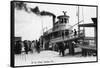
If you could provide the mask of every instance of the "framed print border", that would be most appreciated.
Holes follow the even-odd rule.
[[[10,27],[11,25],[10,30],[10,45],[11,43],[10,50],[10,66],[13,67],[24,67],[37,66],[43,66],[52,65],[56,65],[69,64],[76,64],[85,63],[89,63],[98,62],[98,6],[96,5],[90,5],[76,4],[69,4],[61,3],[57,3],[43,2],[29,1],[11,1],[10,3],[11,7],[10,5],[11,10],[11,14],[10,12],[11,16],[10,16],[11,22]],[[14,39],[15,40],[14,36],[15,32],[14,30],[15,28],[15,24],[14,26],[15,22],[15,18],[13,17],[15,17],[14,12],[14,2],[19,2],[32,3],[44,4],[48,4],[59,5],[64,5],[77,6],[81,6],[92,7],[96,7],[96,11],[97,23],[95,27],[96,27],[96,33],[95,31],[96,35],[96,46],[97,52],[96,61],[92,61],[82,62],[73,62],[71,63],[72,62],[68,63],[63,63],[51,64],[47,64],[33,65],[28,65],[16,66],[15,63],[14,50],[14,45],[13,47],[14,43]]]

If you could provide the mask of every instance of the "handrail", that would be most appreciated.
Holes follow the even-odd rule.
[[[77,34],[75,37],[73,33],[73,35],[69,34],[68,36],[63,36],[62,38],[62,36],[50,39],[52,40],[50,41],[60,41],[73,39],[78,38],[81,36],[83,37],[84,33],[81,33],[81,35]],[[82,30],[81,29],[81,31],[82,31]]]

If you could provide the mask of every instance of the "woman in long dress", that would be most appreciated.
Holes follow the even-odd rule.
[[[32,41],[31,48],[32,53],[35,52],[35,41]]]

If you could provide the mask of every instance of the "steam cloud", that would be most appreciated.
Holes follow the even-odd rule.
[[[15,9],[16,7],[18,11],[19,10],[26,10],[24,11],[29,12],[28,9],[30,9],[30,13],[31,12],[37,15],[46,16],[51,16],[56,17],[56,15],[50,12],[46,11],[41,11],[41,13],[37,5],[35,8],[31,8],[27,7],[27,4],[23,2],[14,2]]]

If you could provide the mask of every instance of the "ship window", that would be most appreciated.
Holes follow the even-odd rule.
[[[64,19],[64,23],[67,23],[67,19],[65,17]]]
[[[67,36],[69,35],[69,31],[67,29],[65,32],[66,37]]]
[[[63,23],[63,18],[59,19],[59,22],[62,23]]]
[[[54,38],[60,37],[61,36],[60,32],[54,32],[53,35]]]

